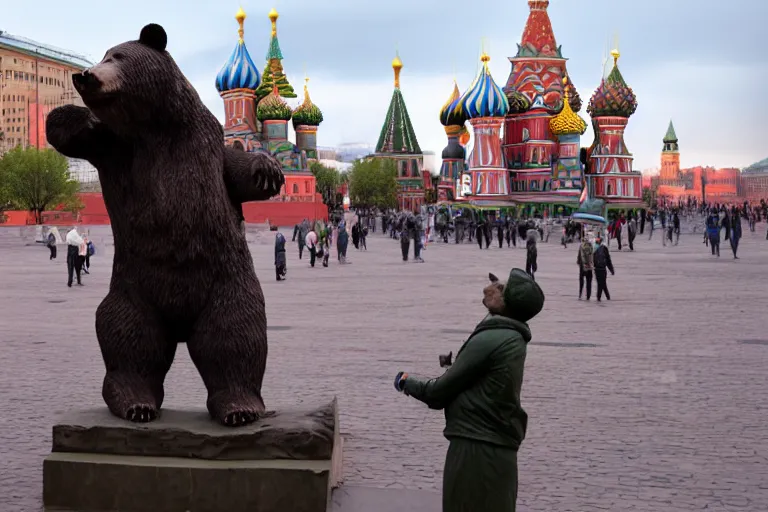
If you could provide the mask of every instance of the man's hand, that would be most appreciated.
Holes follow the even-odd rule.
[[[401,370],[396,376],[394,382],[395,389],[399,392],[404,392],[405,382],[408,376],[409,375]]]
[[[446,368],[451,366],[452,364],[452,351],[445,355],[439,355],[439,363],[441,368]]]

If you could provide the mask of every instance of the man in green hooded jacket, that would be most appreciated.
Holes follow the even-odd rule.
[[[445,462],[442,497],[444,512],[514,512],[516,507],[518,475],[517,468],[517,452],[525,436],[528,416],[521,406],[520,399],[527,345],[532,337],[527,322],[542,310],[545,297],[540,287],[522,269],[512,269],[505,285],[493,275],[489,275],[491,282],[484,290],[483,303],[489,312],[460,349],[452,365],[449,356],[441,356],[441,363],[450,367],[441,377],[425,380],[400,372],[395,379],[395,389],[424,402],[431,409],[445,409],[446,425],[444,435],[450,442]]]

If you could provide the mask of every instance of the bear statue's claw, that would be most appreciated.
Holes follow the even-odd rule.
[[[125,417],[128,420],[133,422],[142,423],[150,422],[156,419],[157,415],[155,408],[149,405],[144,404],[133,406],[127,409]]]
[[[216,419],[225,426],[234,427],[242,426],[250,424],[262,417],[266,416],[265,407],[262,399],[258,396],[232,396],[228,393],[224,394],[218,394],[209,400],[208,405],[211,416]]]
[[[254,422],[259,416],[253,412],[245,411],[237,411],[239,412],[234,412],[227,415],[224,420],[224,424],[227,426],[240,426],[249,424]]]

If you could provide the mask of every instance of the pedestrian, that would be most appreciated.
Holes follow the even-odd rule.
[[[57,251],[56,238],[53,232],[49,232],[47,238],[47,242],[46,244],[49,249],[50,255],[49,261],[56,259],[57,255]]]
[[[67,253],[68,287],[72,287],[74,274],[76,274],[78,285],[82,286],[81,277],[81,267],[79,263],[79,257],[80,245],[83,241],[79,234],[77,232],[77,228],[73,227],[68,233],[66,237],[67,247]]]
[[[742,229],[741,222],[738,213],[738,211],[731,216],[730,243],[731,248],[733,253],[734,259],[738,259],[737,252],[739,244],[740,239],[742,236]]]
[[[499,218],[496,222],[497,238],[500,250],[502,247],[503,249],[504,237],[504,224],[502,220]]]
[[[597,284],[597,300],[599,303],[604,292],[607,300],[611,300],[609,291],[607,287],[607,270],[614,276],[614,269],[608,248],[602,244],[602,238],[599,234],[596,239],[596,247],[593,255],[594,271]]]
[[[673,214],[672,224],[675,237],[674,246],[678,245],[680,236],[680,220],[679,215],[676,210]],[[670,236],[670,241],[672,240]]]
[[[527,252],[526,259],[526,272],[535,282],[535,272],[537,272],[537,250],[535,230],[530,230],[527,235],[526,248]]]
[[[346,229],[346,225],[344,221],[342,221],[339,226],[338,234],[337,239],[337,251],[338,261],[342,264],[347,264],[346,256],[349,240],[349,235]]]
[[[96,251],[92,240],[88,239],[86,244],[87,248],[85,259],[85,265],[87,272],[85,273],[89,273],[90,267],[90,260],[91,256],[95,255]]]
[[[452,365],[451,354],[440,358],[448,368],[442,376],[434,379],[419,379],[401,371],[394,379],[395,389],[426,404],[431,409],[444,410],[446,425],[443,435],[450,441],[444,465],[442,491],[442,512],[515,512],[518,489],[518,451],[525,437],[528,417],[520,402],[527,346],[532,336],[527,323],[542,310],[545,298],[541,288],[522,270],[513,268],[505,285],[490,273],[491,284],[484,289],[483,303],[489,313],[478,325],[459,351]]]
[[[310,253],[310,266],[314,269],[317,252],[317,248],[318,238],[316,233],[312,227],[306,235],[305,244],[308,249]]]
[[[275,237],[275,260],[276,280],[279,281],[285,280],[287,273],[287,262],[285,245],[286,241],[284,235],[277,230]]]
[[[720,251],[719,247],[720,241],[720,232],[719,217],[714,211],[707,219],[706,228],[709,239],[709,243],[712,255],[720,256]]]
[[[294,231],[292,241],[297,241],[298,245],[299,255],[299,259],[301,260],[303,256],[303,251],[305,247],[306,243],[306,238],[308,234],[310,226],[307,219],[305,219],[299,224],[294,227]]]
[[[628,223],[627,224],[628,239],[628,243],[630,251],[634,251],[633,243],[636,237],[637,231],[637,224],[636,220],[634,216],[630,214]]]
[[[586,300],[589,301],[591,296],[592,281],[593,275],[594,265],[593,261],[594,249],[587,237],[584,237],[578,251],[577,259],[577,263],[579,266],[579,295],[578,300],[581,300],[585,284],[586,282]]]

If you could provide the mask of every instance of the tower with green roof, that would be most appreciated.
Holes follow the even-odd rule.
[[[396,160],[398,185],[398,203],[400,208],[404,210],[414,210],[424,203],[424,183],[422,175],[423,159],[423,154],[416,137],[400,87],[400,74],[403,64],[398,55],[392,60],[392,66],[394,73],[394,90],[376,148],[374,157],[383,158],[392,158]]]
[[[283,57],[277,36],[277,30],[276,25],[279,15],[274,8],[268,14],[272,26],[271,37],[266,57],[267,61],[262,75],[263,79],[261,85],[257,88],[256,93],[257,98],[264,98],[272,92],[274,84],[277,86],[280,96],[286,98],[294,98],[298,97],[283,71],[282,61]]]

